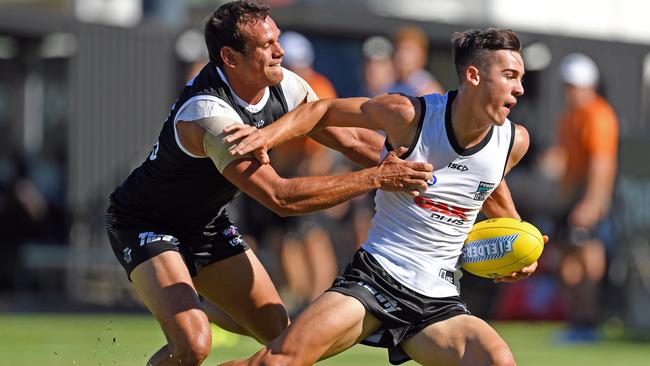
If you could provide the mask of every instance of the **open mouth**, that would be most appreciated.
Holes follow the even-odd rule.
[[[518,103],[515,101],[513,102],[508,102],[504,104],[504,108],[505,107],[510,110],[515,107],[514,106]]]

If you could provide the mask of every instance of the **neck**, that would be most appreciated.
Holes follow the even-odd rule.
[[[248,80],[246,80],[235,72],[229,69],[225,68],[222,70],[227,80],[227,82],[231,90],[241,99],[250,104],[256,104],[263,98],[266,86],[256,85]]]
[[[476,104],[469,95],[460,88],[456,97],[452,103],[451,112],[453,132],[459,145],[464,148],[469,148],[479,143],[487,134],[493,124],[488,120],[478,117],[479,113],[474,109]]]

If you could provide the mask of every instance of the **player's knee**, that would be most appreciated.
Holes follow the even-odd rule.
[[[490,352],[491,360],[491,366],[516,366],[516,362],[512,353],[506,345],[495,349]]]
[[[212,336],[210,327],[208,323],[207,324],[196,327],[180,341],[170,345],[172,350],[172,356],[180,365],[199,365],[207,358],[211,349],[212,341]]]

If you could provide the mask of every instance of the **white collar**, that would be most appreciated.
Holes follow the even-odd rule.
[[[265,87],[263,96],[259,102],[255,104],[250,104],[238,96],[230,86],[226,77],[222,70],[217,66],[217,71],[220,77],[228,86],[231,92],[231,93],[237,104],[244,108],[249,112],[254,113],[261,111],[266,104],[269,98],[270,92],[268,87]]]

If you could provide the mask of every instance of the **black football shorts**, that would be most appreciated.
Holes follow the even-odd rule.
[[[390,364],[398,365],[411,359],[399,346],[400,342],[418,333],[431,324],[464,314],[471,315],[463,300],[458,296],[439,298],[433,298],[422,295],[404,286],[389,275],[371,255],[362,248],[357,251],[352,260],[342,271],[328,291],[335,291],[355,298],[363,304],[368,312],[382,322],[381,328],[360,343],[388,349]]]
[[[196,276],[201,268],[213,263],[239,254],[249,249],[248,245],[243,240],[236,226],[226,217],[210,226],[210,230],[190,234],[186,232],[182,233],[161,224],[139,218],[134,218],[119,212],[111,205],[107,211],[106,224],[109,239],[114,253],[130,280],[130,274],[135,267],[147,260],[167,251],[175,251],[181,254],[191,275]]]

